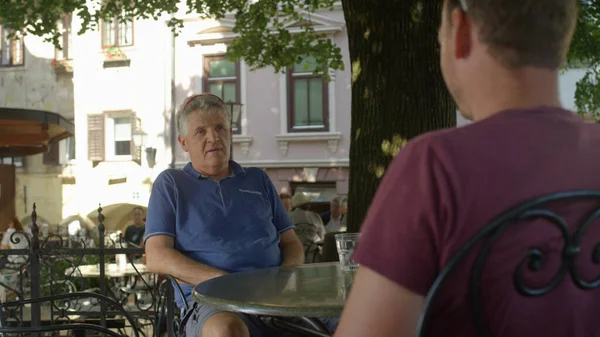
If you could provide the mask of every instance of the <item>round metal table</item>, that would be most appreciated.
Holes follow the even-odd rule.
[[[303,265],[293,268],[280,267],[233,273],[206,281],[197,285],[193,291],[193,297],[196,302],[223,310],[257,315],[287,317],[339,317],[342,311],[354,277],[354,272],[342,272],[339,263],[316,263]]]

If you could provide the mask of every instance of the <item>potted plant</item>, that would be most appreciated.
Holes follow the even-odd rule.
[[[127,57],[120,48],[115,46],[107,47],[104,51],[105,56],[105,60],[111,61],[114,60],[114,61],[125,60],[127,59]]]
[[[62,73],[71,72],[73,71],[72,64],[71,60],[59,59],[61,60],[53,59],[51,62],[51,64],[54,69],[57,73]]]

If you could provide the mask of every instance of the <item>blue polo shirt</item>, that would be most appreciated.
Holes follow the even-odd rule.
[[[175,238],[175,249],[191,259],[229,272],[233,272],[278,266],[281,264],[280,233],[293,228],[292,224],[271,181],[263,170],[258,168],[244,168],[230,160],[231,175],[218,181],[212,178],[203,176],[188,163],[183,170],[169,169],[164,171],[158,176],[153,185],[148,207],[145,240],[154,235],[167,235]],[[187,302],[191,299],[192,286],[182,285]],[[183,307],[183,301],[176,295],[178,306]]]

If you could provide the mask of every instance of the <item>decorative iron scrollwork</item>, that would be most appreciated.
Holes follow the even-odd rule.
[[[594,247],[592,255],[592,261],[596,264],[600,264],[600,244],[598,244]]]
[[[97,249],[89,237],[69,241],[60,235],[52,233],[40,239],[37,224],[37,208],[35,204],[32,214],[32,233],[16,232],[10,235],[10,242],[20,248],[0,250],[0,254],[13,260],[20,255],[25,258],[19,263],[11,266],[17,280],[15,286],[0,281],[0,285],[10,297],[11,304],[2,303],[0,321],[7,324],[4,329],[0,323],[0,334],[4,332],[19,332],[25,334],[36,331],[25,327],[41,321],[40,310],[49,310],[51,323],[61,322],[60,326],[67,327],[79,326],[85,329],[85,324],[80,323],[82,318],[100,318],[100,329],[88,328],[106,333],[106,321],[126,309],[129,325],[136,332],[146,336],[142,328],[153,325],[158,319],[158,312],[168,306],[172,313],[174,302],[166,303],[156,275],[141,273],[131,257],[143,255],[143,248],[125,248],[120,235],[114,238],[105,234],[104,217],[102,207],[98,207],[98,234]],[[106,278],[110,261],[116,254],[122,254],[128,257],[127,277],[117,278]],[[96,265],[100,275],[84,277],[81,270],[87,265],[88,270],[91,265]],[[24,321],[24,309],[31,310],[31,324]],[[121,280],[131,280],[126,286],[127,292],[121,291]],[[50,301],[42,307],[40,301],[32,301],[43,297]],[[104,298],[108,298],[112,301],[109,306]],[[44,331],[64,330],[51,328]],[[154,335],[159,336],[159,331],[153,331]],[[24,307],[25,302],[32,307]],[[160,302],[162,308],[156,308]]]
[[[446,282],[453,273],[478,246],[479,248],[472,266],[468,287],[468,291],[476,328],[478,336],[488,336],[489,332],[484,318],[481,291],[481,282],[484,266],[491,248],[506,230],[512,226],[533,220],[539,220],[558,229],[563,242],[562,251],[560,255],[561,262],[556,272],[544,285],[535,287],[527,284],[524,274],[525,270],[536,273],[548,266],[546,254],[541,248],[535,247],[527,251],[524,258],[520,260],[513,274],[513,284],[516,291],[523,296],[534,297],[542,296],[552,291],[564,281],[565,276],[569,275],[573,283],[582,290],[590,290],[600,287],[600,274],[596,279],[584,280],[579,272],[576,260],[581,258],[581,240],[588,231],[592,224],[599,225],[600,221],[600,191],[570,191],[537,198],[516,207],[503,214],[484,227],[466,242],[461,248],[457,254],[453,256],[441,271],[431,287],[425,301],[424,309],[418,323],[417,336],[422,337],[427,336],[427,329],[431,321],[432,305]],[[552,211],[541,208],[558,201],[567,202],[595,202],[594,210],[583,222],[581,226],[570,228],[564,218]],[[596,265],[600,264],[600,241],[593,246],[589,261]]]

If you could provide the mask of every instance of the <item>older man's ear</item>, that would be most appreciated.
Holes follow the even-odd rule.
[[[186,143],[186,138],[180,135],[179,134],[177,138],[178,140],[178,141],[181,145],[183,150],[186,152],[188,152],[188,149]]]

